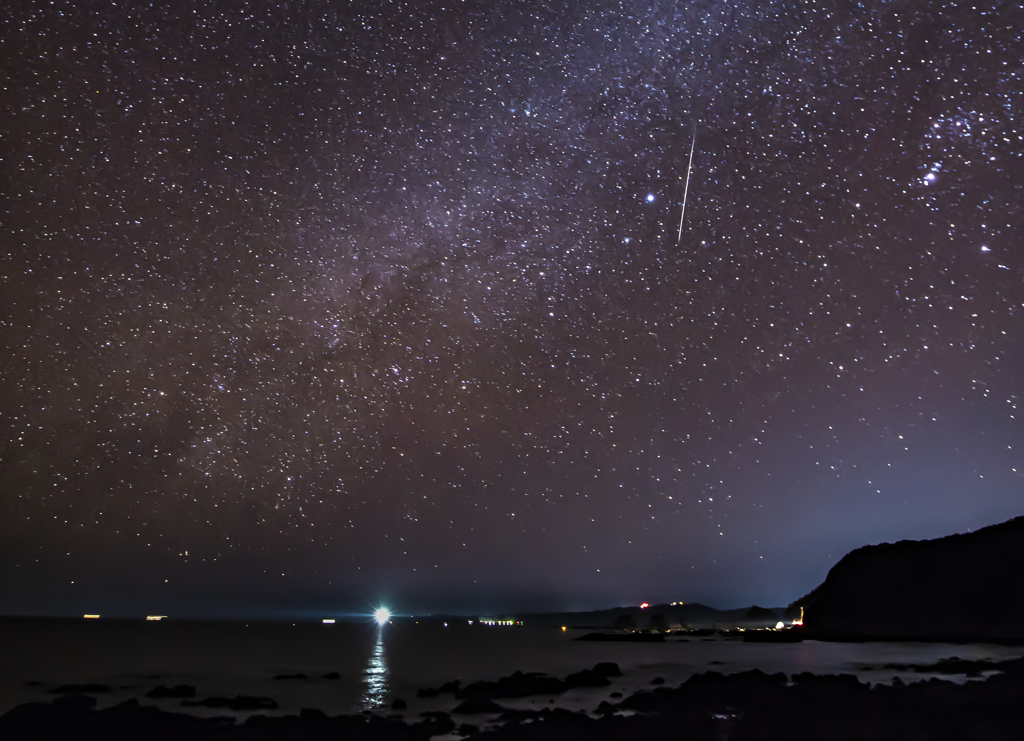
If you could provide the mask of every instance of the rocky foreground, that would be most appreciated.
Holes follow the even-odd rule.
[[[9,741],[36,739],[91,741],[197,739],[235,740],[323,739],[428,741],[433,736],[452,733],[483,741],[601,739],[763,740],[804,738],[853,739],[1018,739],[1024,724],[1024,662],[1023,658],[1000,662],[968,662],[952,659],[931,666],[905,667],[922,672],[990,676],[961,685],[935,678],[919,682],[869,686],[851,675],[769,675],[756,670],[727,676],[714,672],[695,675],[678,687],[655,687],[615,702],[603,701],[589,714],[554,708],[523,710],[503,708],[500,699],[549,692],[552,678],[519,674],[491,683],[482,683],[449,690],[468,699],[450,713],[430,712],[415,720],[369,714],[329,717],[317,710],[305,709],[298,715],[279,717],[255,715],[240,724],[229,718],[203,719],[144,706],[134,699],[99,711],[92,696],[72,693],[50,703],[33,703],[17,707],[0,718],[0,738]],[[596,685],[602,671],[585,670]]]

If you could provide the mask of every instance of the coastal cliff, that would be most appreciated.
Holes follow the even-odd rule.
[[[791,607],[804,607],[804,629],[808,635],[822,639],[1024,641],[1024,516],[973,532],[926,541],[907,541],[863,547],[848,554],[833,567],[822,584]]]

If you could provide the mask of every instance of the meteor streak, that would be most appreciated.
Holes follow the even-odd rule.
[[[685,215],[686,202],[688,193],[688,187],[692,166],[695,143],[696,129],[694,129],[691,145],[691,149],[687,174],[684,190],[684,197],[682,205],[682,210],[677,240],[677,245],[681,241],[681,237]]]

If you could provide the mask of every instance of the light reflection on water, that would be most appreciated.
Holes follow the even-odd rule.
[[[387,668],[383,637],[383,626],[377,629],[376,642],[364,673],[364,688],[361,705],[363,710],[372,710],[384,706],[384,699],[387,692]]]

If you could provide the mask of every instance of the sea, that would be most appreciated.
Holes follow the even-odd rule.
[[[148,699],[145,694],[158,686],[193,685],[198,699],[244,695],[274,699],[279,709],[257,711],[272,715],[297,713],[304,708],[316,708],[330,715],[369,712],[417,720],[424,711],[451,711],[459,702],[450,693],[431,698],[417,697],[418,688],[434,688],[458,678],[464,685],[479,680],[494,680],[517,671],[542,672],[559,678],[602,662],[616,662],[623,673],[609,687],[574,689],[557,696],[500,701],[507,707],[538,709],[547,705],[592,712],[615,691],[625,696],[656,685],[677,686],[695,673],[714,671],[729,674],[756,668],[768,673],[852,674],[870,683],[912,682],[938,675],[886,668],[886,664],[932,664],[945,658],[1002,660],[1022,656],[1024,648],[980,643],[860,642],[749,643],[727,637],[668,637],[664,643],[623,643],[574,640],[593,630],[546,624],[482,626],[461,618],[419,623],[411,619],[380,626],[370,622],[308,623],[228,622],[1,618],[0,631],[0,713],[26,702],[49,702],[70,685],[103,685],[110,691],[92,693],[101,708],[132,699],[167,710],[209,717],[231,715],[242,721],[254,712],[183,706],[180,699]],[[956,682],[974,681],[962,675],[942,676]],[[405,701],[405,709],[392,709],[396,699]]]

